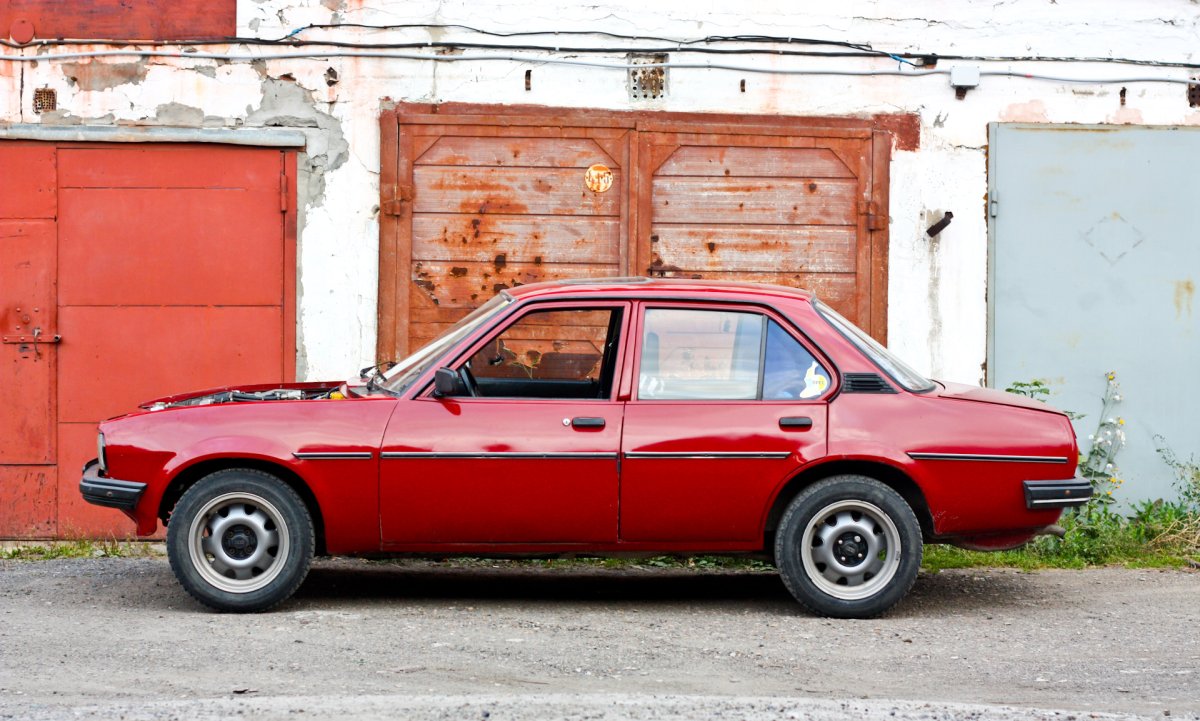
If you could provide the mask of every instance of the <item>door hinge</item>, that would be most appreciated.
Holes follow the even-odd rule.
[[[988,215],[992,218],[996,218],[998,214],[998,200],[994,198],[990,198],[988,202]]]
[[[401,204],[412,201],[414,197],[414,187],[409,184],[393,184],[391,188],[393,197],[384,199],[381,204],[382,213],[392,216],[399,216],[401,213]]]
[[[870,200],[866,205],[867,229],[871,231],[887,230],[889,219],[886,213],[881,213],[876,202]]]

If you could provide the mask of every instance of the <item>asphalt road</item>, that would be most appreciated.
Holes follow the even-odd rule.
[[[0,719],[404,718],[408,719],[633,718],[809,718],[814,719],[1105,718],[1109,714],[1200,718],[1200,572],[1110,569],[1024,573],[1010,570],[956,571],[922,575],[908,599],[882,619],[840,622],[805,615],[771,573],[655,569],[543,568],[511,564],[451,567],[423,562],[319,561],[297,596],[271,614],[225,615],[204,611],[177,586],[164,558],[0,561]]]

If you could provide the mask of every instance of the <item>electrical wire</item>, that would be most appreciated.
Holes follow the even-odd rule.
[[[131,44],[155,47],[170,46],[190,47],[221,44],[306,47],[321,46],[365,50],[397,50],[422,48],[549,52],[568,54],[660,53],[689,53],[723,55],[772,55],[810,57],[886,57],[915,67],[930,66],[941,60],[981,62],[1029,62],[1126,64],[1151,67],[1200,69],[1200,63],[1116,57],[1078,56],[999,56],[944,54],[933,52],[894,52],[875,49],[870,44],[800,37],[757,35],[712,35],[699,38],[685,39],[646,35],[635,35],[596,30],[540,30],[501,32],[460,24],[431,24],[425,23],[382,25],[343,23],[339,24],[311,24],[300,27],[279,38],[233,37],[163,41],[139,41]],[[502,38],[560,36],[570,37],[591,36],[627,41],[648,41],[666,43],[670,46],[642,46],[612,47],[436,41],[397,43],[368,43],[334,40],[307,40],[296,37],[307,30],[345,28],[382,31],[407,30],[462,30],[481,35]],[[16,49],[48,46],[113,44],[110,39],[53,39],[39,40],[23,45],[0,39],[0,45]],[[797,50],[775,48],[721,48],[708,46],[722,43],[820,46],[844,48],[840,51]]]
[[[218,53],[147,50],[121,50],[117,51],[93,51],[22,56],[0,53],[0,59],[15,62],[29,62],[117,57],[196,59],[243,61],[295,59],[322,59],[343,57],[411,60],[444,63],[502,61],[539,65],[554,65],[618,70],[675,69],[720,70],[745,73],[809,76],[884,76],[914,78],[951,74],[949,69],[890,70],[884,69],[850,70],[827,68],[776,68],[710,63],[696,63],[669,61],[664,63],[636,63],[602,62],[561,58],[545,58],[500,54],[474,55],[438,55],[422,53],[335,50],[322,52],[304,51],[265,53]],[[1076,78],[1006,70],[981,70],[980,76],[1007,77],[1070,83],[1097,84],[1167,83],[1192,85],[1198,82],[1179,78],[1142,76],[1115,78]]]

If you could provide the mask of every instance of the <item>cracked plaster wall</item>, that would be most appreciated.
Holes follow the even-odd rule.
[[[867,115],[882,112],[913,112],[921,118],[921,149],[895,152],[891,171],[890,344],[917,366],[949,380],[979,382],[986,341],[986,147],[989,121],[1200,125],[1200,112],[1188,107],[1182,85],[1130,84],[1122,107],[1116,85],[1081,85],[988,77],[963,100],[956,100],[944,76],[918,79],[760,75],[721,71],[671,70],[669,97],[648,103],[629,102],[622,71],[494,62],[434,63],[375,59],[224,61],[182,58],[133,63],[126,59],[0,65],[0,121],[221,127],[278,126],[304,130],[308,143],[300,162],[299,372],[306,379],[341,377],[372,360],[375,336],[378,220],[379,111],[382,98],[428,102],[528,103],[557,106],[792,115]],[[1123,56],[1195,63],[1200,6],[1195,0],[1011,0],[977,4],[948,0],[854,0],[820,5],[757,1],[700,8],[693,1],[669,0],[653,4],[623,0],[583,5],[563,0],[517,4],[495,0],[238,0],[238,32],[245,37],[280,38],[309,23],[461,23],[500,31],[555,29],[689,37],[756,33],[843,40],[899,51],[970,55]],[[1080,77],[1184,75],[1184,71],[1104,64],[1013,63],[991,67]],[[333,37],[371,42],[426,40],[487,40],[455,29],[382,31],[305,31],[304,38]],[[895,68],[892,60],[814,60],[735,55],[720,59],[737,64],[789,67]],[[59,112],[32,115],[32,91],[39,86],[58,90]],[[930,218],[954,210],[954,222],[932,243],[923,232]],[[565,42],[604,46],[618,42],[601,36],[561,36]],[[623,62],[624,51],[590,59]],[[533,66],[531,91],[524,89],[524,71]]]

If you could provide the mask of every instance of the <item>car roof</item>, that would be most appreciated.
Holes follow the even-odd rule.
[[[518,300],[545,299],[556,297],[571,298],[594,296],[610,296],[664,298],[718,295],[745,300],[755,297],[781,297],[797,300],[810,300],[814,297],[810,291],[786,286],[730,281],[665,278],[627,277],[606,277],[557,280],[521,285],[504,291],[511,297]]]

